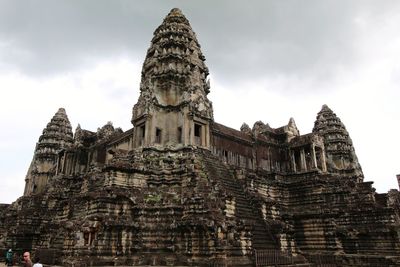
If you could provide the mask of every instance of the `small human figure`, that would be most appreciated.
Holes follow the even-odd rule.
[[[40,263],[38,262],[40,262],[40,258],[36,256],[34,259],[34,263],[33,267],[42,267],[44,266]]]
[[[9,266],[13,266],[13,254],[12,249],[9,249],[6,253],[6,265]]]
[[[32,267],[32,262],[30,258],[30,252],[27,251],[23,253],[23,266],[26,267]]]
[[[12,263],[13,261],[13,264],[21,262],[20,261],[20,256],[17,251],[16,251],[13,256]]]

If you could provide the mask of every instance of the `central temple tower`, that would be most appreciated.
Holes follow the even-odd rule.
[[[201,51],[195,34],[188,21],[179,9],[175,8],[166,17],[163,22],[155,31],[143,65],[139,99],[133,108],[132,123],[134,127],[134,147],[159,146],[169,145],[174,146],[185,146],[192,145],[210,149],[210,123],[213,119],[212,103],[206,98],[209,91],[208,69],[204,63],[205,58]]]

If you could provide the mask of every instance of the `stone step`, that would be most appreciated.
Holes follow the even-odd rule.
[[[276,243],[272,236],[268,232],[260,214],[252,205],[245,193],[243,183],[234,178],[234,176],[231,171],[222,164],[218,158],[210,154],[204,157],[204,162],[211,179],[216,179],[216,180],[224,190],[234,198],[237,217],[244,221],[247,226],[252,228],[252,239],[253,248],[261,249],[262,248],[275,248]]]

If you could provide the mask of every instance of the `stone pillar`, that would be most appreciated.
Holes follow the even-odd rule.
[[[210,130],[209,123],[208,123],[204,125],[205,131],[205,147],[207,147],[207,149],[210,149]]]
[[[75,158],[73,153],[71,152],[70,154],[69,152],[68,168],[68,175],[72,175],[73,173],[74,162],[74,158]]]
[[[78,161],[79,154],[76,154],[75,152],[74,157],[74,161],[73,170],[73,174],[79,173],[79,159]]]
[[[324,147],[321,147],[321,157],[322,171],[325,172],[327,171],[326,162],[325,150]]]
[[[188,132],[189,142],[188,140],[189,145],[194,145],[195,141],[194,143],[194,120],[192,119],[190,119],[188,124],[189,128],[189,134]]]
[[[181,140],[184,146],[187,146],[189,144],[189,140],[190,124],[190,120],[188,118],[186,113],[184,113],[183,117],[182,134],[182,140]]]
[[[303,147],[300,152],[300,158],[301,166],[301,170],[303,171],[307,170],[305,155],[305,151]]]
[[[65,151],[62,157],[61,166],[61,173],[65,174],[65,165],[66,151]]]
[[[59,171],[59,168],[61,164],[61,161],[60,154],[58,154],[57,161],[56,162],[55,175],[58,175]]]
[[[64,163],[64,167],[65,169],[64,174],[69,175],[69,161],[70,161],[69,157],[69,153],[66,153],[65,156]]]
[[[201,128],[202,132],[201,130],[201,146],[204,147],[206,146],[207,148],[207,129],[206,125],[202,125]]]
[[[131,136],[130,140],[128,144],[128,146],[129,150],[133,150],[135,146],[135,138],[136,128],[135,128],[132,133]]]
[[[293,172],[296,172],[296,166],[295,155],[293,150],[290,151],[290,155],[292,166]]]
[[[132,148],[135,148],[139,146],[138,143],[139,142],[138,135],[139,129],[137,125],[133,124],[133,131],[132,135],[133,133],[132,144]],[[88,162],[90,158],[90,157],[88,154]]]
[[[147,118],[145,124],[145,135],[142,146],[148,146],[154,139],[152,138],[154,134],[153,131],[153,117],[151,116]]]
[[[311,145],[311,150],[312,164],[312,168],[315,169],[316,169],[318,165],[317,164],[316,154],[315,149],[315,145],[313,142]]]

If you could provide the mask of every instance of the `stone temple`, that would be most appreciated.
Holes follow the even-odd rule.
[[[246,123],[237,131],[214,121],[212,103],[207,97],[210,90],[209,73],[197,39],[188,21],[179,9],[173,9],[155,31],[143,65],[139,99],[133,107],[131,120],[133,128],[125,132],[109,123],[94,132],[77,127],[74,134],[65,110],[61,107],[46,126],[36,145],[32,162],[26,174],[24,195],[10,205],[2,204],[0,208],[0,249],[29,250],[40,255],[45,264],[67,266],[130,266],[151,265],[186,266],[400,266],[400,194],[396,189],[384,194],[376,193],[371,182],[364,182],[364,177],[348,132],[338,116],[325,104],[316,116],[315,125],[311,133],[300,135],[293,118],[283,127],[273,128],[258,120],[251,129]]]

